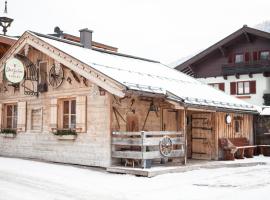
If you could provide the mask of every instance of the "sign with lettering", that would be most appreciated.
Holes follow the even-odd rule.
[[[22,62],[16,58],[12,58],[7,61],[5,65],[5,71],[4,69],[6,79],[11,82],[13,83],[17,83],[21,82],[24,78],[25,73],[24,66]]]

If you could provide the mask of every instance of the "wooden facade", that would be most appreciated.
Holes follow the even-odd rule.
[[[253,139],[252,120],[252,114],[244,114],[238,110],[230,109],[231,113],[203,106],[199,109],[172,99],[168,99],[165,95],[152,92],[145,92],[133,90],[126,91],[123,85],[81,61],[26,32],[13,46],[0,61],[2,71],[7,60],[14,57],[23,61],[26,73],[29,67],[34,67],[38,80],[28,79],[28,73],[20,84],[12,84],[5,79],[1,80],[0,105],[0,123],[2,132],[0,139],[0,155],[7,156],[33,158],[57,162],[69,163],[93,166],[106,167],[123,162],[129,163],[129,159],[139,160],[141,166],[145,167],[150,159],[152,163],[174,163],[185,164],[188,158],[215,160],[221,157],[218,144],[218,138],[239,137],[245,137],[252,143]],[[57,77],[50,73],[63,70],[61,79],[53,85],[50,79]],[[231,124],[225,124],[225,117],[229,113],[233,120]],[[11,139],[6,137],[8,132],[12,133],[15,129],[15,137]],[[237,120],[237,130],[235,124]]]

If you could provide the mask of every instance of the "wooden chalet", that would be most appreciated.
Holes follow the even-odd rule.
[[[201,81],[240,99],[247,101],[249,103],[260,106],[266,106],[270,105],[270,33],[249,27],[245,25],[244,26],[206,49],[184,61],[176,65],[175,69],[194,77]]]
[[[256,107],[203,84],[195,79],[155,61],[95,48],[92,45],[92,31],[83,28],[80,33],[80,42],[26,31],[5,54],[0,61],[1,80],[0,104],[0,125],[1,129],[0,144],[0,155],[5,156],[32,158],[56,162],[69,163],[92,166],[106,167],[119,164],[127,166],[139,165],[143,167],[148,167],[162,163],[166,164],[175,163],[185,164],[188,158],[215,160],[223,157],[219,147],[219,138],[247,138],[249,143],[253,145],[253,114],[257,112]]]

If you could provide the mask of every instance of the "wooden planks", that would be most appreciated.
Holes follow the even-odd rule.
[[[142,143],[142,139],[140,138],[126,138],[120,137],[122,138],[117,137],[113,137],[115,138],[112,138],[112,145],[122,145],[139,146],[155,146],[160,143],[161,138],[159,137],[145,138]],[[173,145],[180,145],[184,144],[184,138],[182,137],[178,137],[176,138],[171,138]]]
[[[192,144],[192,158],[197,159],[205,159],[210,160],[212,155],[213,135],[213,126],[212,113],[193,113],[192,116]]]
[[[112,153],[112,157],[115,158],[119,158],[136,159],[140,160],[147,159],[156,159],[164,157],[160,154],[160,151],[155,151],[143,152],[143,153],[139,151],[113,151]],[[173,150],[168,158],[181,157],[185,156],[184,155],[184,150],[182,149],[178,150]]]

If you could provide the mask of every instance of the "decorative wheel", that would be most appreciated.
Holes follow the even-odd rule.
[[[170,155],[172,151],[173,147],[173,146],[171,138],[167,136],[164,136],[161,140],[159,145],[160,151],[161,154],[165,157],[171,156]]]
[[[61,66],[55,67],[57,66],[53,65],[50,70],[49,73],[49,81],[50,85],[54,88],[58,88],[62,83],[64,79],[64,72],[62,67]]]

